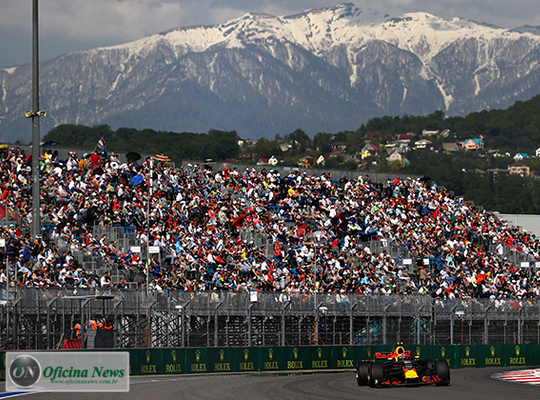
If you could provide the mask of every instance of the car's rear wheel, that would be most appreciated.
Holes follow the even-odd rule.
[[[384,368],[382,364],[378,363],[371,363],[369,366],[369,384],[372,388],[376,387],[380,385],[384,379]]]
[[[436,384],[438,386],[448,386],[450,382],[450,370],[447,361],[443,359],[439,359],[434,362],[434,367],[436,375],[438,376],[439,380]]]
[[[357,382],[358,386],[367,386],[368,384],[369,362],[359,362],[356,367],[356,372]]]

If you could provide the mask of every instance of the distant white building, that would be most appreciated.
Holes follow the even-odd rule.
[[[427,146],[428,145],[432,143],[432,142],[426,139],[422,139],[415,142],[415,148],[418,149],[425,149]]]
[[[395,151],[392,151],[386,159],[388,163],[397,162],[402,165],[406,164],[406,160],[404,156],[399,152],[394,150]]]
[[[316,162],[319,166],[320,165],[324,166],[327,158],[329,157],[326,155],[322,155],[322,154],[317,158]]]
[[[278,146],[280,146],[281,151],[285,152],[292,148],[292,144],[289,142],[284,142],[286,143],[282,143]]]
[[[279,156],[275,156],[273,155],[269,158],[268,163],[269,164],[274,166],[283,161],[283,157]]]
[[[529,157],[527,153],[518,153],[513,157],[516,162],[520,161],[526,158],[530,158]]]

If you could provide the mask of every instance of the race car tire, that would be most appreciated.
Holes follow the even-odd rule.
[[[450,370],[447,361],[443,359],[440,359],[435,361],[434,366],[435,372],[440,380],[440,381],[436,383],[436,386],[448,386],[450,382]]]
[[[367,386],[368,384],[369,362],[358,362],[356,368],[356,374],[357,382],[358,386]]]
[[[384,377],[384,368],[382,364],[378,363],[371,363],[369,366],[369,383],[370,387],[374,388],[381,384],[382,381],[383,383]]]

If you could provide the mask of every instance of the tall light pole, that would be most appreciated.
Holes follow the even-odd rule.
[[[34,239],[41,236],[40,203],[40,191],[39,162],[40,148],[39,144],[40,140],[39,118],[46,116],[46,111],[39,111],[39,36],[38,13],[38,0],[33,0],[33,16],[32,14],[33,36],[32,85],[32,111],[26,111],[25,116],[32,119],[32,174],[33,178],[32,193],[32,218],[31,235]]]

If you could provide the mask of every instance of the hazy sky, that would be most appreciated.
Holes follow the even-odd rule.
[[[330,0],[252,0],[248,1],[230,0],[41,0],[39,6],[40,36],[40,60],[44,61],[68,52],[129,42],[146,36],[180,26],[222,23],[251,11],[268,13],[279,16],[292,14],[300,11],[343,3]],[[354,4],[363,9],[370,8],[396,17],[410,11],[425,11],[444,18],[461,17],[494,24],[508,29],[526,25],[540,25],[540,0],[354,0]],[[0,0],[0,68],[29,63],[32,59],[32,0]]]

